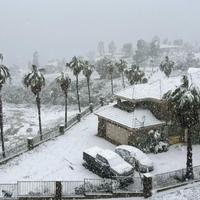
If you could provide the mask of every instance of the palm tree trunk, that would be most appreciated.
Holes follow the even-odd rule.
[[[5,152],[4,142],[3,131],[3,109],[2,102],[1,91],[2,87],[0,85],[0,122],[1,136],[1,140],[2,150],[2,154],[4,158],[6,157]]]
[[[186,128],[185,131],[185,132],[187,136],[187,155],[186,170],[186,178],[189,179],[193,179],[194,177],[193,170],[192,155],[192,135],[190,129]]]
[[[39,128],[40,140],[44,139],[42,137],[42,132],[41,117],[41,109],[40,98],[39,93],[37,93],[36,100],[38,112],[39,126]]]
[[[124,76],[124,72],[122,72],[122,83],[124,89],[125,87]]]
[[[111,78],[111,90],[112,96],[114,94],[113,89],[113,80],[112,73],[110,74]]]
[[[65,128],[67,128],[67,112],[68,98],[68,94],[66,92],[65,97]]]
[[[81,111],[80,103],[79,94],[79,88],[78,79],[78,75],[76,75],[76,85],[77,95],[78,107],[80,113]]]
[[[87,84],[88,90],[89,104],[91,103],[90,89],[90,80],[91,79],[87,78]]]

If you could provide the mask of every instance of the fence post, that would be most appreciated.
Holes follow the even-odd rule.
[[[111,182],[111,189],[110,187],[111,191],[109,192],[113,193],[113,180],[111,179],[110,178]]]
[[[84,178],[84,196],[86,193],[86,182]]]
[[[145,173],[143,176],[143,192],[144,198],[148,198],[148,197],[152,196],[152,183],[153,185],[152,181],[152,177],[150,173]]]
[[[64,133],[64,127],[65,129],[64,125],[60,125],[59,127],[59,131],[60,135],[63,135]]]
[[[17,181],[17,196],[19,196],[19,181]]]
[[[104,98],[102,97],[100,97],[100,105],[103,106],[104,106]]]
[[[56,181],[55,185],[56,184],[55,198],[55,200],[62,200],[62,186],[61,181]]]
[[[90,103],[89,106],[90,112],[92,113],[94,108],[93,103]]]
[[[81,120],[81,113],[79,113],[76,115],[78,122],[82,121]]]
[[[28,150],[32,150],[34,146],[34,144],[33,137],[28,137],[27,140],[27,146]]]

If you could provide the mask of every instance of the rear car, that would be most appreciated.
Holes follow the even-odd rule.
[[[153,163],[151,159],[143,152],[137,148],[133,146],[125,145],[120,145],[115,148],[115,152],[120,156],[126,161],[134,167],[140,172],[145,173],[153,170]]]

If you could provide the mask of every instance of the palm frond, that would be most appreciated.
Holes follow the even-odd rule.
[[[4,65],[1,64],[0,67],[0,84],[1,86],[8,80],[6,79],[11,79],[10,73],[8,68]]]
[[[45,85],[45,79],[43,75],[40,71],[37,70],[36,66],[33,65],[33,71],[24,76],[23,83],[26,87],[30,87],[32,92],[36,95],[37,93],[41,91],[41,90]]]

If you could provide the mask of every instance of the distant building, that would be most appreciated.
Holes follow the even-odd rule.
[[[175,52],[181,52],[183,50],[183,46],[181,45],[175,45],[161,44],[160,46],[160,50],[162,53]]]

